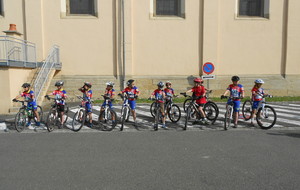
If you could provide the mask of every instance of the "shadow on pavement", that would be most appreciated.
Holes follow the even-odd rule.
[[[300,138],[300,132],[280,132],[276,133],[267,133],[268,135],[279,136],[286,136],[296,138]]]

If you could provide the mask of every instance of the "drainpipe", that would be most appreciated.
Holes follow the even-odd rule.
[[[123,62],[123,82],[122,80],[123,84],[123,90],[126,86],[125,82],[126,78],[126,62],[125,47],[125,13],[124,0],[121,0],[121,4],[122,20],[122,37],[123,53],[123,58],[122,56]]]

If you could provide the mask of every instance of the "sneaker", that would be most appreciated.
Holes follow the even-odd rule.
[[[135,120],[133,123],[134,128],[135,127],[137,126],[137,122]]]
[[[204,124],[209,124],[209,120],[208,122],[207,118],[205,118],[202,120]]]
[[[167,127],[164,123],[162,126],[163,129],[167,129]]]
[[[238,124],[234,124],[233,128],[237,128],[238,126]]]
[[[87,126],[91,128],[93,127],[93,124],[92,123],[88,123]]]
[[[31,124],[31,122],[27,122],[26,125],[26,127],[29,127]]]
[[[36,122],[36,126],[40,127],[38,126],[40,126],[40,122]]]

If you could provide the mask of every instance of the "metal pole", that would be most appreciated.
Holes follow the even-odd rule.
[[[125,11],[124,0],[121,0],[122,6],[121,5],[122,17],[122,36],[123,40],[122,38],[123,50],[123,88],[125,88],[126,84],[125,86],[126,74],[126,61],[125,46]]]

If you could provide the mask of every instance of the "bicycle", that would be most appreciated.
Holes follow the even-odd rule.
[[[175,123],[179,121],[181,117],[181,111],[178,105],[174,104],[173,101],[173,96],[167,95],[166,96],[166,100],[164,105],[165,111],[165,115],[167,115],[172,122]],[[155,102],[153,102],[150,107],[150,111],[152,116],[155,117]]]
[[[52,99],[54,103],[52,104],[48,114],[46,122],[47,130],[50,132],[52,132],[57,125],[59,129],[62,129],[66,122],[67,122],[69,109],[66,103],[65,102],[64,109],[64,113],[63,118],[64,116],[64,121],[62,125],[61,124],[61,112],[63,112],[59,110],[59,104],[62,99],[63,98],[51,98],[48,96],[44,96],[49,100],[51,100]]]
[[[149,98],[149,100],[155,101],[153,102],[154,104],[154,108],[153,112],[155,113],[154,120],[154,130],[157,131],[158,129],[158,125],[162,120],[163,116],[161,110],[160,104],[156,101],[158,101],[158,98]]]
[[[179,93],[182,95],[186,97],[192,101],[188,102],[188,105],[186,109],[186,115],[185,124],[183,128],[185,131],[190,120],[195,120],[196,123],[196,119],[202,119],[203,117],[200,112],[198,108],[199,106],[196,102],[197,99],[201,97],[196,97],[190,96],[185,93]],[[219,110],[217,106],[214,102],[209,101],[203,105],[203,112],[205,113],[206,117],[210,122],[210,124],[214,124],[217,119],[219,114]]]
[[[226,99],[230,100],[228,99],[232,100],[228,102],[226,107],[224,122],[224,130],[228,130],[230,126],[231,122],[234,118],[233,117],[233,110],[234,112],[233,108],[234,104],[233,101],[237,99],[242,99],[242,97],[235,97],[221,96],[221,99]]]
[[[109,106],[109,101],[114,101],[111,98],[104,95],[100,95],[103,97],[104,97],[105,102],[104,111],[100,111],[99,117],[98,119],[98,123],[102,125],[102,129],[108,131],[110,131],[114,129],[117,123],[117,115],[115,111],[111,108]]]
[[[123,96],[122,94],[118,94],[122,99],[124,101],[122,105],[121,112],[121,119],[120,117],[121,122],[120,131],[123,131],[125,121],[128,121],[129,119],[130,114],[131,110],[130,105],[129,107],[128,99],[127,95]]]
[[[37,122],[37,120],[36,116],[35,116],[33,111],[33,107],[27,107],[29,106],[25,105],[25,102],[29,102],[30,101],[26,101],[14,100],[14,102],[21,102],[22,104],[22,105],[15,117],[15,128],[18,132],[22,132],[25,128],[26,124],[30,122],[32,118],[35,122]],[[37,106],[37,111],[39,115],[40,121],[41,122],[42,122],[43,114],[42,108],[39,106]]]
[[[259,104],[258,107],[256,115],[256,120],[261,129],[269,129],[273,127],[276,124],[277,116],[275,109],[269,105],[267,105],[267,103],[265,99],[266,97],[271,98],[273,97],[270,95],[262,95],[263,99]],[[251,100],[247,100],[243,103],[242,112],[243,116],[246,122],[248,120],[252,117],[253,112],[252,107],[253,101]]]
[[[90,100],[86,100],[81,96],[75,96],[79,99],[83,101],[79,106],[79,110],[77,111],[73,117],[72,124],[72,130],[76,132],[80,131],[84,124],[90,121],[88,119],[87,116],[87,111],[85,107],[85,103],[86,101],[90,103],[90,104],[94,101]]]

